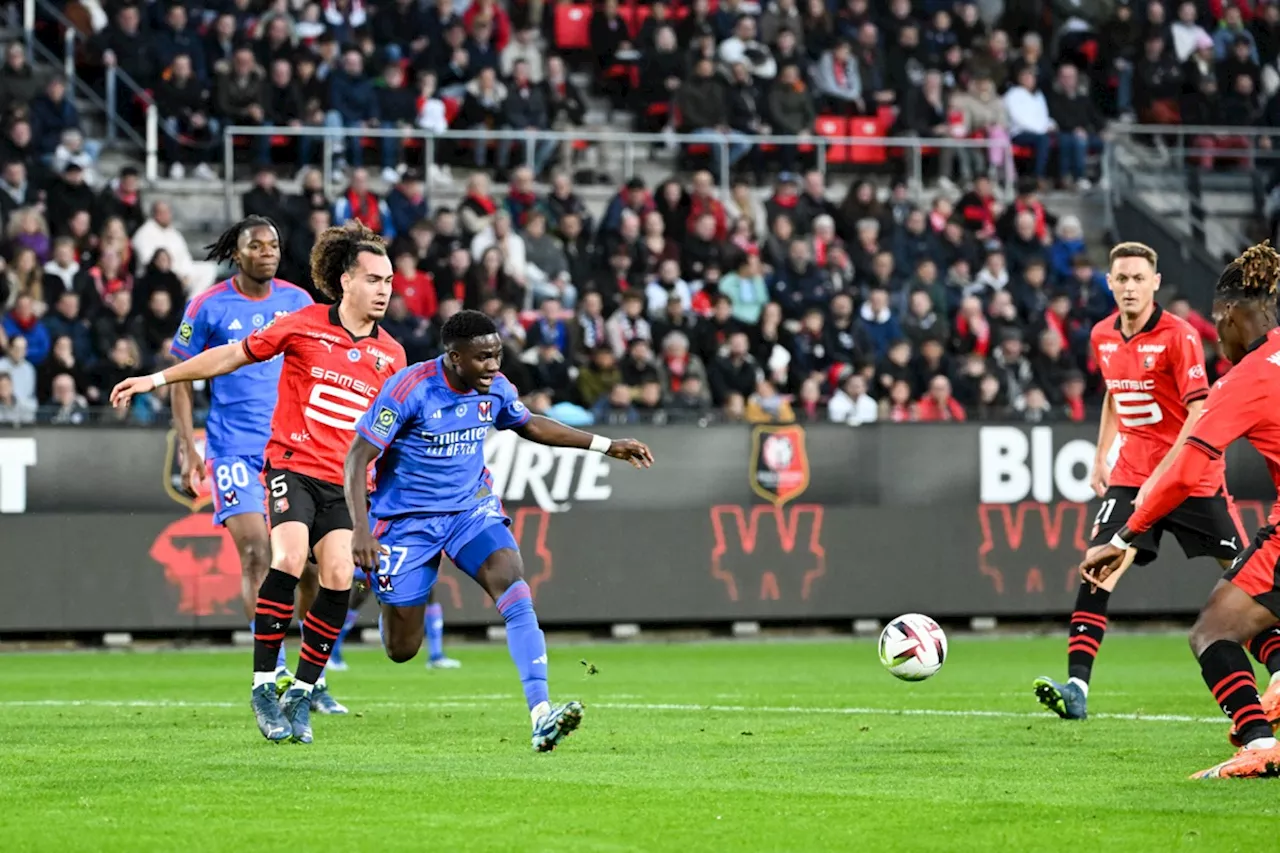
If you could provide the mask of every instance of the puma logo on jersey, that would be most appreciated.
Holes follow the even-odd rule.
[[[1271,355],[1267,360],[1275,365],[1280,366],[1280,352]]]
[[[1220,540],[1220,544],[1228,547],[1234,550],[1240,550],[1237,544],[1236,537],[1232,537],[1231,539],[1224,539]]]
[[[243,325],[238,318],[232,321],[227,327],[229,331],[238,331],[243,329]]]

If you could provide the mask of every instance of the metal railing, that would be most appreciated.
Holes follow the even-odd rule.
[[[70,91],[89,102],[104,114],[106,146],[114,146],[121,136],[145,152],[145,172],[148,180],[155,180],[158,172],[158,149],[159,115],[152,95],[126,72],[114,65],[104,67],[103,92],[101,96],[79,76],[76,63],[76,53],[82,47],[87,47],[88,41],[59,9],[47,0],[23,0],[23,26],[28,53],[54,65],[61,64]],[[60,58],[34,37],[37,16],[43,16],[59,25],[63,32],[63,54]],[[122,89],[128,96],[140,100],[144,110],[144,124],[142,133],[120,116],[119,96]]]
[[[694,146],[718,146],[721,187],[730,185],[730,147],[742,143],[813,148],[817,169],[825,172],[831,148],[897,149],[906,151],[909,181],[917,191],[923,186],[923,160],[927,149],[968,149],[988,153],[992,146],[989,140],[906,137],[865,137],[761,134],[741,138],[712,133],[683,134],[679,135],[588,130],[560,131],[488,130],[448,130],[440,134],[414,128],[354,128],[231,125],[223,129],[224,191],[228,219],[232,216],[234,189],[231,179],[235,164],[235,138],[242,137],[282,136],[295,138],[321,137],[321,168],[328,189],[332,188],[337,141],[341,139],[393,139],[421,141],[424,166],[435,164],[440,143],[473,142],[487,145],[491,142],[511,141],[523,148],[524,162],[532,163],[538,144],[547,141],[570,145],[578,141],[600,146],[621,146],[624,180],[635,175],[637,155],[651,147],[664,147],[673,143],[682,148]],[[1015,178],[1011,145],[1006,142],[1000,144],[1004,166],[996,176],[1005,189],[1011,192]],[[426,169],[426,180],[431,184],[431,169]]]
[[[1218,248],[1233,251],[1249,244],[1252,240],[1205,204],[1204,194],[1212,190],[1209,172],[1195,162],[1200,158],[1237,162],[1250,185],[1248,192],[1254,215],[1259,215],[1268,166],[1280,169],[1280,148],[1263,148],[1259,141],[1265,138],[1280,144],[1280,130],[1273,128],[1172,125],[1117,124],[1110,128],[1113,144],[1105,157],[1112,176],[1107,198],[1109,222],[1113,220],[1115,208],[1123,193],[1155,192],[1176,196],[1176,210],[1164,210],[1176,222],[1185,222],[1188,233],[1195,243],[1205,249]],[[1202,142],[1231,136],[1246,141],[1243,147],[1222,148]],[[1133,156],[1127,164],[1116,153],[1115,144],[1128,143]]]

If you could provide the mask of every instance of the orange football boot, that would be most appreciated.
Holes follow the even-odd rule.
[[[1250,750],[1242,748],[1230,759],[1207,769],[1191,775],[1190,779],[1236,778],[1258,778],[1280,776],[1280,746],[1266,749]]]

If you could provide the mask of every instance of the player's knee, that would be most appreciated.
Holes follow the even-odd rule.
[[[253,540],[243,543],[239,549],[239,555],[243,571],[255,577],[262,577],[270,567],[271,550],[269,542],[265,540]]]
[[[406,642],[397,642],[391,639],[386,645],[386,653],[388,658],[395,663],[403,663],[411,661],[417,654],[419,650],[420,643],[411,644]]]
[[[523,566],[519,553],[508,549],[504,549],[493,554],[486,561],[483,573],[484,583],[489,593],[496,600],[502,596],[512,585],[523,579]]]
[[[274,566],[277,570],[285,572],[295,577],[301,578],[306,566],[306,554],[302,553],[294,554],[286,553],[276,560]]]

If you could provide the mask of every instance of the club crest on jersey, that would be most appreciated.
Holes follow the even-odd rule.
[[[391,408],[383,407],[378,411],[371,429],[374,434],[386,438],[390,437],[391,432],[397,420],[397,415]]]
[[[259,328],[263,326],[266,321],[264,315],[259,313],[260,314],[254,314],[252,318],[252,322],[255,328]]]
[[[461,404],[455,408],[455,415],[458,417],[462,417],[466,415],[467,409],[467,404]]]
[[[487,400],[477,402],[477,414],[480,421],[485,422],[493,421],[492,410],[492,401]]]
[[[189,344],[193,336],[194,330],[192,325],[188,322],[183,322],[179,328],[177,337],[179,342],[183,344]]]
[[[233,490],[227,490],[223,492],[223,504],[227,507],[233,507],[238,506],[239,503],[237,493]]]
[[[283,514],[288,512],[290,504],[287,497],[280,497],[274,503],[274,510],[276,514]]]
[[[377,579],[379,590],[382,592],[389,592],[393,590],[390,576],[378,574]]]
[[[354,363],[359,361],[361,357],[361,352],[357,349],[353,348],[347,351],[348,360]]]
[[[1153,355],[1149,355],[1144,357],[1143,361],[1143,365],[1144,369],[1151,369],[1154,365],[1155,360]]]

